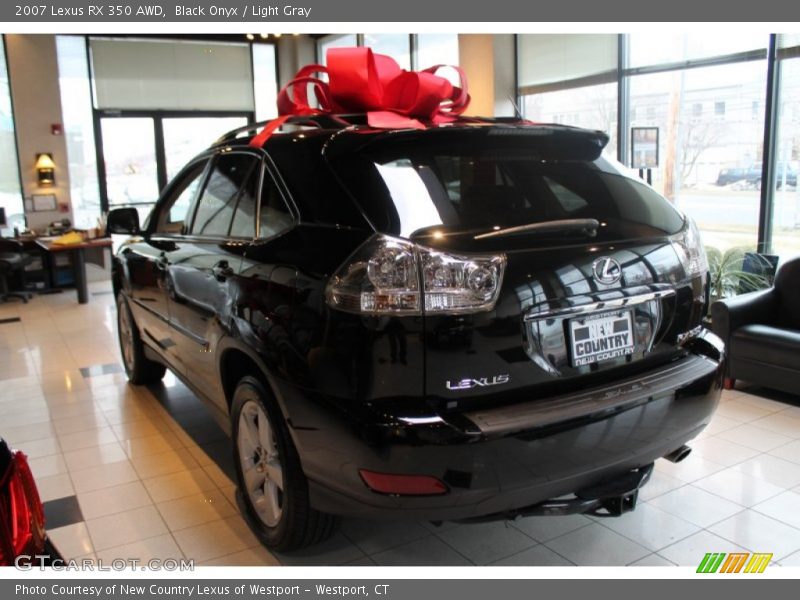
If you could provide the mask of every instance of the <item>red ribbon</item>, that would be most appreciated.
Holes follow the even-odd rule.
[[[470,103],[465,74],[461,68],[452,66],[459,76],[460,85],[456,86],[436,72],[447,65],[437,65],[418,72],[403,70],[392,57],[373,53],[369,47],[329,49],[327,55],[327,67],[320,65],[309,65],[300,69],[293,80],[281,89],[278,98],[278,109],[281,116],[267,124],[263,130],[251,140],[250,146],[261,147],[277,129],[293,116],[310,116],[323,113],[339,114],[366,113],[370,127],[385,129],[404,128],[422,129],[426,126],[456,121]],[[318,107],[311,106],[308,95],[309,86],[313,91]],[[319,77],[327,73],[327,81]]]

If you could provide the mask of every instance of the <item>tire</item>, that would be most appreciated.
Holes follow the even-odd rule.
[[[145,356],[143,343],[127,302],[124,296],[120,293],[117,298],[117,314],[118,336],[124,367],[128,378],[131,383],[137,385],[143,385],[157,382],[163,378],[166,368],[163,364],[150,360]]]
[[[238,483],[238,501],[251,528],[264,545],[275,550],[285,552],[295,550],[321,542],[332,534],[336,526],[336,517],[315,510],[310,506],[307,480],[304,475],[297,452],[280,409],[261,381],[250,375],[241,379],[234,392],[231,411],[234,460]]]

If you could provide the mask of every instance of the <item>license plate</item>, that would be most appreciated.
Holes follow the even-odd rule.
[[[624,310],[612,313],[606,313],[579,318],[571,319],[569,323],[573,366],[583,366],[631,354],[634,352],[633,328],[631,311]]]

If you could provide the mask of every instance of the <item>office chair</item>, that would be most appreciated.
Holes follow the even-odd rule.
[[[25,304],[32,296],[32,294],[23,290],[9,290],[9,280],[15,273],[19,273],[20,281],[24,288],[24,273],[25,267],[31,262],[31,258],[25,251],[22,244],[18,241],[5,238],[0,238],[0,302],[5,302],[11,297],[16,297],[22,299]]]

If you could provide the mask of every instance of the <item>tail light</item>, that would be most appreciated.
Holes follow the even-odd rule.
[[[687,277],[693,277],[707,272],[709,268],[706,254],[697,225],[690,217],[686,217],[686,225],[683,230],[671,238],[672,244],[676,252],[682,263]]]
[[[480,312],[493,309],[500,291],[506,260],[504,255],[455,255],[428,248],[408,241],[377,234],[358,249],[332,277],[326,291],[326,301],[332,308],[359,314],[386,315],[457,314]]]
[[[9,469],[0,483],[0,565],[7,566],[14,564],[15,557],[25,554],[32,556],[43,552],[45,538],[43,509],[33,477],[25,455],[18,451],[13,454]]]

